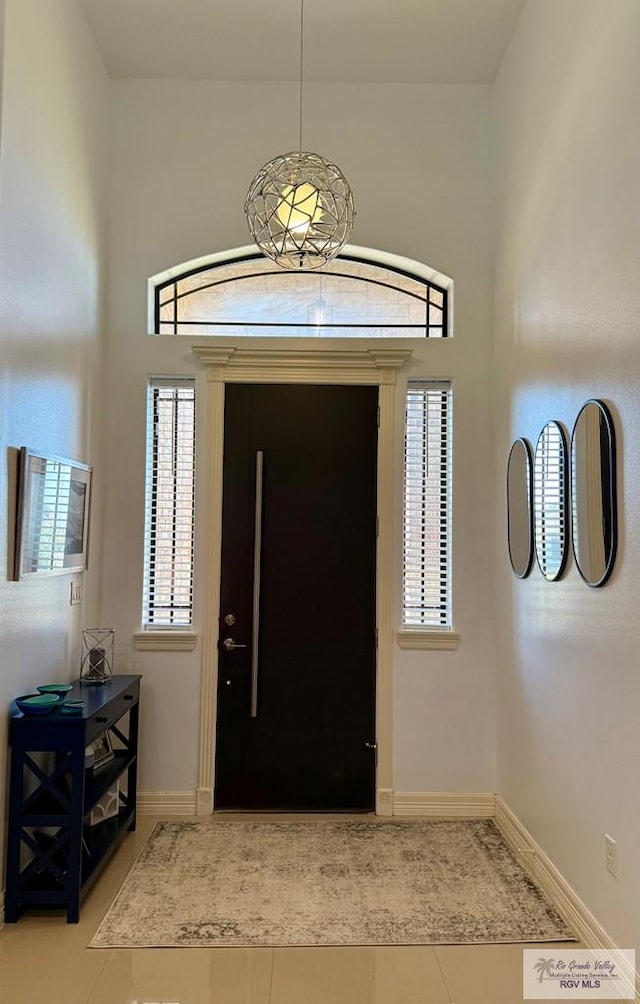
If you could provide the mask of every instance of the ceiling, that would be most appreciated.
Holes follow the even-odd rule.
[[[492,83],[526,0],[305,0],[304,79],[347,82],[464,83]],[[171,78],[264,81],[299,79],[300,0],[80,0],[109,72],[114,77]]]

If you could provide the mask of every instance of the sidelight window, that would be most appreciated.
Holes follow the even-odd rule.
[[[451,522],[452,468],[452,394],[450,384],[442,382],[411,382],[408,387],[406,402],[403,541],[403,625],[407,628],[451,629]]]
[[[143,588],[143,625],[147,627],[186,627],[192,624],[195,477],[195,389],[193,380],[170,380],[156,379],[149,382],[147,401],[147,434],[144,579]]]

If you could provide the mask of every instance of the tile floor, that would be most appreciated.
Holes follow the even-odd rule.
[[[117,950],[87,949],[87,945],[156,819],[143,816],[135,834],[129,836],[83,904],[79,925],[67,925],[61,913],[28,913],[15,925],[7,925],[0,932],[0,1004],[522,1004],[522,945],[481,946],[279,949],[163,949]],[[546,943],[545,952],[554,947]]]

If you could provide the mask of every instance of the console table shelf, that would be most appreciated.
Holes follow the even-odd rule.
[[[78,922],[80,902],[128,832],[136,828],[137,755],[140,676],[112,676],[102,687],[77,682],[67,697],[85,701],[83,715],[67,716],[57,709],[47,716],[24,716],[13,704],[10,716],[11,765],[5,906],[5,922],[15,923],[23,907],[65,906],[68,922]],[[108,732],[114,752],[113,758],[101,766],[85,768],[85,749],[91,742]],[[102,798],[119,782],[118,813],[91,826],[91,814]]]

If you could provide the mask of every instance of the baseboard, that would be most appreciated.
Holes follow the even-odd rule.
[[[137,798],[137,810],[140,815],[171,815],[190,816],[196,814],[196,797],[195,792],[181,792],[159,791],[157,792],[139,792]]]
[[[433,817],[451,817],[492,818],[495,810],[495,797],[493,793],[401,792],[380,789],[377,793],[377,815],[399,815]],[[182,815],[195,815],[197,811],[196,792],[139,792],[137,801],[138,811],[141,815],[157,815],[161,814]]]
[[[614,949],[618,947],[529,832],[500,796],[496,795],[495,822],[504,838],[528,872],[546,894],[571,929],[586,947],[597,949]],[[636,990],[635,1002],[640,1002],[640,990]],[[640,986],[640,975],[636,974],[636,987]]]
[[[446,818],[447,817],[493,818],[495,810],[495,797],[494,793],[404,792],[394,792],[380,788],[377,793],[377,805],[376,810],[378,815],[398,815]],[[195,815],[197,811],[196,792],[161,792],[139,792],[137,802],[139,815]]]
[[[496,809],[495,822],[503,836],[523,865],[551,900],[571,928],[587,947],[609,949],[617,947],[613,941],[528,831],[499,795],[496,799]]]
[[[493,818],[495,811],[495,793],[424,792],[393,792],[393,815],[416,816],[438,818],[456,817],[479,818]]]

